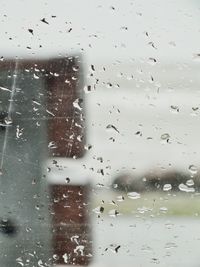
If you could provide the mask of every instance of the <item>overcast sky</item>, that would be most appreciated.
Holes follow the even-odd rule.
[[[104,1],[96,0],[86,0],[82,1],[74,0],[61,0],[57,1],[51,0],[46,1],[40,0],[29,1],[25,0],[0,0],[1,9],[0,14],[0,52],[2,56],[28,56],[32,55],[43,56],[71,53],[82,52],[88,60],[96,62],[103,61],[117,60],[118,59],[127,60],[131,58],[137,58],[150,56],[169,61],[179,59],[188,61],[192,59],[194,54],[200,53],[200,2],[196,0],[122,0],[108,0]],[[27,30],[32,29],[33,35]],[[41,21],[44,17],[47,23]]]

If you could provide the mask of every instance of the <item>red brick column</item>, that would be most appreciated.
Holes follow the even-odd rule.
[[[89,191],[89,186],[87,185],[82,186],[72,185],[55,185],[51,187],[53,219],[53,243],[54,251],[57,256],[56,263],[59,264],[87,265],[90,263],[92,254],[91,253],[92,246],[91,233],[91,226],[88,219],[89,217],[89,201],[88,197]]]
[[[80,63],[74,58],[54,60],[50,63],[49,73],[56,73],[57,75],[50,75],[47,80],[48,90],[48,111],[53,114],[48,120],[48,128],[49,142],[53,143],[53,147],[50,151],[50,155],[59,160],[60,157],[72,158],[79,158],[83,156],[84,150],[85,135],[83,105],[83,74]],[[79,184],[73,182],[73,177],[68,185],[56,184],[58,185],[51,185],[51,189],[53,221],[53,246],[56,257],[55,262],[59,264],[88,265],[91,260],[92,253],[91,226],[89,220],[89,184],[82,184],[82,180],[86,178],[81,176],[80,172]]]

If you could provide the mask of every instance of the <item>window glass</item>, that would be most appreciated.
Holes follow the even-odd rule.
[[[200,237],[198,232],[199,222],[200,165],[199,134],[200,84],[199,68],[200,56],[199,19],[200,5],[198,1],[176,0],[172,1],[144,0],[105,1],[95,0],[78,1],[70,0],[50,1],[1,0],[0,21],[1,36],[0,51],[0,262],[3,267],[18,266],[56,266],[79,265],[104,266],[167,266],[198,266],[199,260],[198,250]]]

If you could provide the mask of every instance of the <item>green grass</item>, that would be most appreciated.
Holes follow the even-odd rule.
[[[126,193],[120,192],[114,192],[111,190],[99,190],[93,191],[92,198],[92,210],[99,206],[104,208],[104,210],[101,214],[101,216],[109,216],[110,210],[117,210],[121,215],[130,216],[179,216],[190,216],[195,217],[200,215],[200,194],[190,193],[173,192],[169,193],[164,192],[160,192],[142,193],[138,199],[130,199]],[[121,203],[118,198],[118,197],[123,195],[124,199]]]

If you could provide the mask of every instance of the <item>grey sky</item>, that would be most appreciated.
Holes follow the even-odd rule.
[[[4,0],[0,0],[1,9],[0,36],[1,34],[0,50],[2,55],[13,56],[29,56],[33,53],[37,56],[45,56],[55,54],[82,51],[88,60],[93,62],[114,60],[121,59],[125,60],[138,57],[151,56],[169,61],[178,59],[191,60],[194,53],[199,53],[200,41],[199,32],[200,2],[191,0],[138,0],[134,1],[124,0],[123,1],[115,0],[102,1],[98,0],[86,0],[82,1],[74,0],[61,0],[57,1],[51,0],[46,1]],[[44,17],[49,24],[46,24],[40,21]],[[34,30],[33,35],[28,32],[29,27]],[[151,41],[155,45],[156,49],[152,48]],[[28,45],[32,49],[26,49]],[[52,15],[57,17],[52,19]],[[148,32],[148,37],[144,32]],[[42,48],[38,47],[42,44]]]

